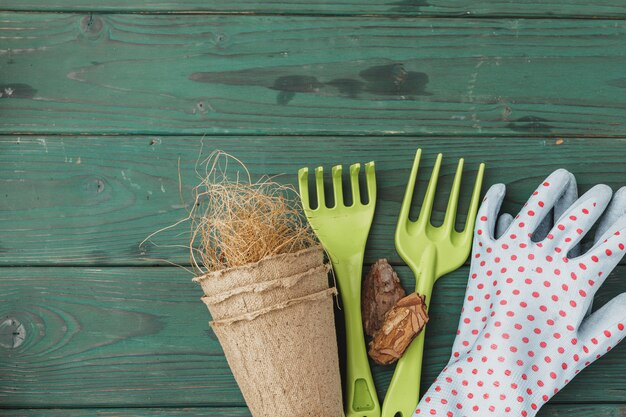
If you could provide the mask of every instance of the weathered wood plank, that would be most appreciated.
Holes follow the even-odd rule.
[[[36,417],[40,416],[51,417],[135,417],[203,417],[207,416],[216,417],[251,417],[248,409],[244,407],[232,407],[228,408],[183,408],[179,409],[167,408],[125,409],[121,408],[97,409],[38,409],[0,410],[0,414],[4,411],[14,417]],[[548,404],[540,410],[537,417],[626,417],[626,406],[620,404],[590,405],[571,404]]]
[[[147,408],[143,409],[133,408],[129,409],[119,408],[106,408],[96,409],[92,408],[84,409],[34,409],[4,410],[13,417],[36,417],[34,416],[56,417],[166,417],[252,417],[247,408],[243,407],[213,408],[195,407],[193,408]],[[600,417],[611,416],[610,414],[601,414],[615,410],[619,410],[617,406],[591,406],[586,410],[598,410]],[[0,409],[0,414],[2,414],[3,409]],[[563,408],[568,406],[560,406]]]
[[[247,0],[235,0],[227,2],[215,1],[186,0],[174,2],[163,0],[109,0],[95,4],[87,0],[57,0],[53,2],[38,0],[4,0],[2,8],[6,10],[23,11],[78,11],[101,12],[115,11],[138,12],[185,12],[267,14],[306,14],[339,15],[448,16],[468,17],[487,16],[500,17],[504,16],[519,17],[523,16],[536,17],[587,17],[591,18],[610,17],[624,17],[626,13],[626,6],[620,1],[588,3],[582,0],[554,1],[520,0],[513,3],[502,0],[477,1],[459,0],[387,0],[383,1],[367,0],[356,2],[349,0],[329,0],[306,2],[299,0],[287,0],[279,2],[251,2]]]
[[[626,65],[626,24],[623,20],[417,19],[167,15],[3,13],[0,18],[1,43],[0,70],[3,75],[0,90],[0,133],[136,133],[159,134],[266,133],[369,134],[548,136],[625,136],[626,81],[623,70]]]
[[[189,275],[177,268],[31,268],[0,268],[0,318],[17,322],[19,336],[4,333],[0,342],[0,403],[4,407],[145,407],[230,406],[243,405],[242,398],[224,359],[219,344],[209,330],[208,313],[199,299],[200,289],[191,283]],[[431,319],[427,340],[424,374],[425,389],[448,360],[463,297],[468,270],[463,268],[439,281],[434,291]],[[626,361],[626,344],[622,344],[580,375],[554,399],[554,403],[583,402],[623,402],[626,394],[626,381],[623,377]],[[608,279],[598,298],[597,307],[609,298],[626,290],[626,267],[619,267]],[[374,372],[379,394],[383,395],[391,377],[392,368],[375,367]],[[399,268],[399,273],[407,288],[411,288],[412,275],[407,268]]]
[[[299,167],[346,163],[376,161],[379,192],[375,222],[371,232],[367,255],[368,262],[385,256],[395,263],[402,263],[395,252],[393,238],[397,216],[416,147],[422,147],[424,151],[419,177],[417,201],[421,200],[437,152],[445,152],[440,189],[435,207],[434,222],[442,221],[457,158],[466,157],[466,184],[471,185],[479,161],[487,162],[485,190],[491,183],[502,182],[508,185],[508,194],[504,209],[515,214],[540,181],[556,168],[565,167],[576,174],[582,191],[597,183],[605,183],[616,189],[626,180],[626,141],[622,139],[570,139],[556,140],[508,138],[502,139],[427,138],[323,137],[212,137],[123,137],[0,136],[0,265],[44,265],[48,264],[107,265],[150,264],[161,258],[184,265],[189,260],[185,249],[164,245],[182,245],[186,240],[186,226],[162,235],[153,241],[160,246],[148,245],[141,251],[138,244],[151,233],[187,216],[178,191],[178,163],[179,157],[183,182],[183,193],[186,203],[191,203],[191,187],[198,183],[193,170],[201,150],[204,156],[216,148],[224,149],[246,162],[253,176],[285,174],[277,180],[293,184]],[[463,186],[460,213],[465,213],[470,187]]]

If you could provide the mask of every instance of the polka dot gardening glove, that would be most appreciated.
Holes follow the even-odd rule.
[[[538,228],[551,213],[557,213],[559,204],[574,180],[568,171],[558,170],[548,177],[533,194],[515,220],[506,215],[497,217],[505,192],[504,184],[494,185],[487,193],[477,218],[470,276],[458,330],[450,361],[417,406],[414,416],[478,417],[483,416],[535,416],[540,407],[561,389],[580,371],[619,343],[626,333],[626,293],[619,295],[588,317],[586,313],[597,290],[624,254],[626,241],[626,189],[621,189],[610,204],[612,191],[608,186],[598,184],[564,210],[551,229],[539,235]],[[604,213],[597,227],[599,235],[594,244],[581,255],[578,243]]]

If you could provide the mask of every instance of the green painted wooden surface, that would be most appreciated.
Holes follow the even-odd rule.
[[[6,10],[27,11],[82,11],[171,12],[239,13],[252,14],[260,13],[283,14],[368,15],[421,16],[452,16],[456,17],[473,16],[503,17],[501,16],[578,17],[596,18],[601,17],[623,18],[626,14],[626,4],[620,1],[606,2],[592,2],[581,0],[556,1],[520,0],[513,2],[502,0],[484,0],[480,1],[458,0],[364,0],[357,2],[350,0],[322,0],[318,1],[286,0],[279,2],[254,2],[246,0],[219,1],[185,0],[173,2],[168,0],[109,0],[102,2],[95,2],[91,0],[57,0],[53,2],[42,0],[4,0],[2,8]]]
[[[218,344],[208,325],[209,313],[199,299],[202,290],[190,281],[191,276],[179,268],[109,268],[22,267],[2,269],[0,284],[0,318],[18,321],[23,327],[18,338],[3,332],[0,338],[0,404],[4,407],[139,407],[240,406],[244,404]],[[440,280],[435,288],[427,340],[424,370],[424,388],[428,386],[448,360],[465,290],[468,268],[464,267]],[[553,399],[554,403],[584,403],[623,402],[626,392],[626,344],[622,344],[580,375]],[[619,267],[608,279],[597,298],[595,307],[599,307],[611,297],[626,290],[626,267]],[[374,373],[379,395],[383,396],[394,368],[375,366]],[[408,290],[413,287],[411,271],[401,266],[397,271]]]
[[[214,149],[221,148],[245,161],[254,176],[284,174],[279,180],[293,184],[298,167],[310,165],[376,161],[379,192],[376,216],[367,251],[367,262],[385,256],[395,263],[402,263],[394,250],[393,235],[400,204],[416,147],[422,147],[424,151],[419,179],[417,200],[421,200],[437,151],[445,153],[434,219],[441,222],[458,157],[466,157],[466,182],[471,184],[479,161],[487,162],[485,188],[496,181],[508,184],[508,194],[504,209],[515,214],[540,181],[552,171],[560,167],[568,168],[577,175],[581,192],[598,183],[605,183],[616,189],[623,184],[626,177],[626,141],[622,139],[572,139],[470,138],[336,137],[151,137],[3,136],[0,142],[0,264],[9,265],[61,264],[92,265],[147,265],[157,263],[156,257],[183,264],[188,262],[188,255],[183,249],[163,246],[183,243],[188,228],[184,227],[153,239],[158,246],[148,244],[141,251],[138,244],[152,232],[185,217],[186,212],[178,193],[178,161],[180,157],[185,202],[191,202],[191,188],[198,182],[194,170],[200,150],[205,156]],[[460,213],[465,213],[469,198],[467,187],[463,187]]]
[[[251,415],[246,408],[191,408],[173,409],[169,408],[129,409],[114,408],[110,409],[56,409],[11,410],[11,417],[38,417],[42,416],[49,417],[208,417],[250,417]],[[538,417],[626,417],[626,406],[618,404],[594,405],[580,405],[548,404],[540,410]]]
[[[390,134],[548,137],[567,136],[626,136],[626,77],[626,24],[624,20],[514,19],[398,19],[379,17],[210,16],[187,15],[2,13],[0,17],[1,46],[0,129],[2,133],[40,133],[243,134]]]
[[[250,417],[251,415],[246,408],[193,408],[173,409],[169,408],[129,409],[114,408],[110,409],[56,409],[11,410],[11,417],[37,417],[41,416],[50,417],[174,417]],[[578,405],[548,404],[540,410],[538,417],[626,417],[626,406],[618,404],[594,405]]]
[[[514,213],[544,176],[562,166],[576,173],[582,192],[598,182],[620,187],[626,178],[626,6],[625,2],[465,0],[342,0],[262,2],[249,1],[81,0],[3,0],[0,11],[0,231],[0,416],[249,416],[209,324],[209,316],[199,299],[200,291],[181,268],[163,267],[161,259],[186,264],[185,251],[165,246],[184,242],[185,234],[166,233],[142,249],[137,244],[151,232],[182,217],[186,209],[178,194],[177,167],[180,158],[184,196],[189,197],[199,150],[225,149],[246,161],[253,175],[286,173],[279,181],[293,183],[297,167],[376,160],[379,186],[378,210],[367,251],[367,263],[384,256],[402,266],[393,248],[393,229],[415,147],[426,150],[419,181],[422,192],[437,151],[446,156],[434,218],[441,221],[456,158],[466,156],[468,179],[480,161],[487,161],[486,183],[505,182],[509,190],[504,209]],[[539,415],[545,417],[626,417],[626,345],[621,345],[570,383]],[[435,290],[425,364],[425,388],[447,361],[468,273],[465,267],[440,281]],[[626,289],[626,265],[624,260],[599,294],[596,307]],[[381,397],[392,375],[392,368],[373,368]],[[407,267],[398,267],[403,282],[410,287],[413,279]],[[468,195],[464,191],[461,209],[466,209]]]

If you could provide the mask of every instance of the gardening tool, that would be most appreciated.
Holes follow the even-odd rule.
[[[305,214],[317,236],[329,255],[339,286],[345,319],[347,351],[347,360],[345,413],[347,417],[380,417],[380,408],[368,361],[361,318],[361,287],[363,258],[367,238],[374,214],[376,199],[376,186],[374,162],[365,163],[368,203],[362,202],[359,186],[359,178],[360,164],[350,165],[350,175],[352,202],[349,206],[344,203],[342,185],[342,166],[332,167],[332,177],[334,201],[334,207],[327,207],[324,192],[324,175],[322,166],[315,169],[317,208],[312,208],[309,201],[308,178],[308,168],[299,169],[299,188]]]
[[[409,215],[421,153],[421,149],[417,149],[409,180],[405,193],[395,233],[396,250],[414,273],[416,281],[416,292],[425,297],[426,305],[430,304],[433,285],[438,278],[460,267],[468,257],[471,248],[474,224],[477,211],[484,169],[484,164],[480,164],[475,183],[464,230],[460,233],[455,230],[456,213],[464,160],[459,160],[443,224],[438,227],[431,226],[430,219],[441,162],[442,154],[438,155],[417,221],[409,220]],[[424,328],[405,352],[398,362],[383,404],[382,417],[411,417],[419,400],[419,394],[425,330]]]

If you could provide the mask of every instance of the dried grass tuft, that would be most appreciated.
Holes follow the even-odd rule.
[[[201,164],[203,171],[196,169],[200,182],[193,189],[194,202],[187,217],[150,235],[146,241],[158,233],[190,221],[190,238],[188,246],[190,255],[190,261],[195,273],[199,275],[209,272],[256,262],[268,256],[294,252],[316,244],[316,240],[306,220],[302,215],[298,195],[293,186],[281,184],[266,176],[253,183],[250,174],[243,163],[233,156],[221,151],[214,151]],[[236,163],[236,167],[228,168],[231,162]]]

